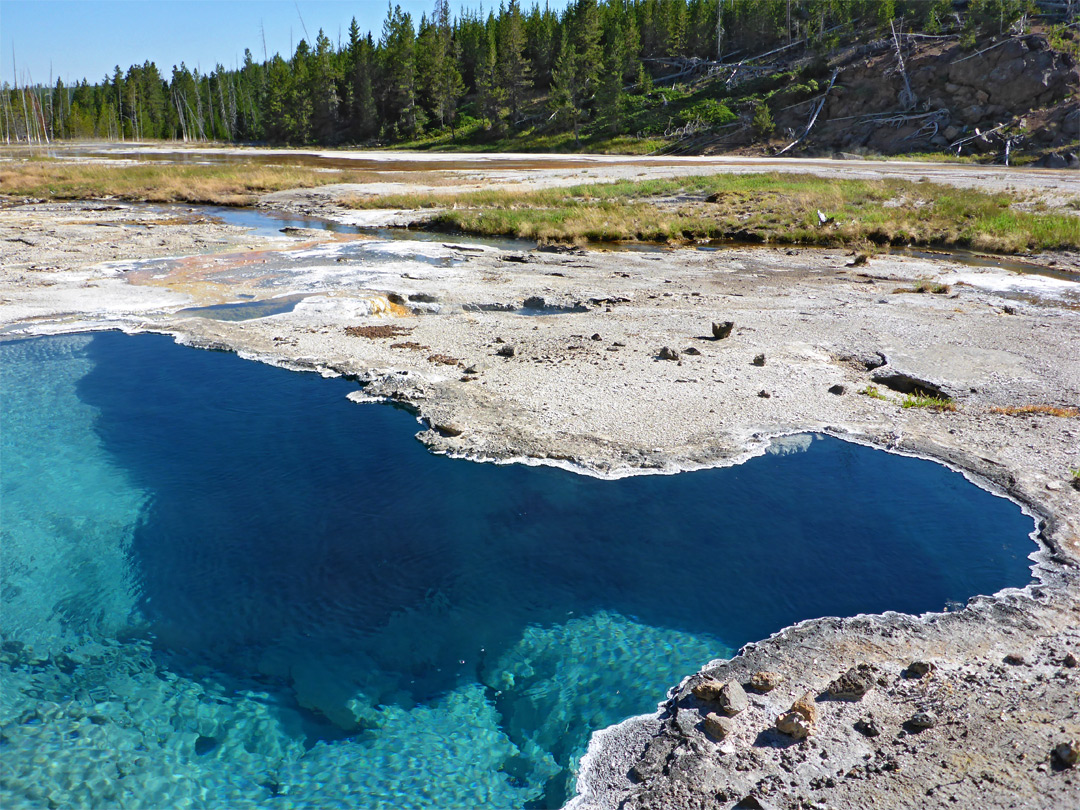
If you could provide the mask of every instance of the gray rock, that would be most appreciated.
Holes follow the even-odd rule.
[[[1063,665],[1068,668],[1076,668],[1078,665],[1078,661],[1075,655],[1071,652],[1066,654],[1063,660]]]
[[[504,345],[497,350],[496,355],[509,358],[515,356],[516,351],[513,345]]]
[[[684,354],[694,356],[700,356],[702,352],[695,347],[692,346],[687,348],[683,352]]]
[[[766,363],[766,359],[764,353],[760,353],[754,356],[752,361],[752,365],[760,367],[764,366]]]
[[[727,338],[731,333],[734,325],[733,321],[726,321],[722,322],[712,322],[712,332],[714,339],[719,340]]]
[[[523,307],[529,309],[544,309],[546,306],[546,300],[541,296],[530,296],[524,300]]]
[[[835,384],[829,387],[828,392],[835,395],[843,395],[845,392],[845,386],[841,384]]]
[[[486,370],[487,366],[483,363],[478,362],[473,364],[469,366],[465,369],[465,373],[474,375],[479,374]]]
[[[661,348],[658,355],[660,359],[666,360],[677,361],[680,359],[679,352],[666,346]]]
[[[730,716],[736,715],[749,707],[748,697],[742,686],[737,681],[727,681],[720,689],[717,696],[716,703],[724,713]]]

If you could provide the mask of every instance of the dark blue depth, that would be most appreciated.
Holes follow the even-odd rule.
[[[348,403],[354,382],[286,371],[224,354],[181,348],[164,336],[95,335],[88,350],[97,367],[79,382],[79,398],[100,410],[97,428],[105,447],[152,499],[136,532],[133,554],[141,585],[141,607],[158,649],[188,673],[207,668],[288,688],[291,665],[358,655],[394,683],[378,700],[408,706],[433,700],[461,683],[474,682],[533,625],[551,626],[607,609],[644,624],[715,637],[718,654],[805,618],[891,610],[919,613],[1030,581],[1031,521],[1012,503],[983,491],[942,466],[819,436],[804,453],[756,458],[739,467],[604,481],[552,468],[479,464],[432,455],[412,437],[419,427],[411,414],[393,407]],[[424,656],[410,660],[407,643],[387,643],[387,624],[414,613],[426,621],[406,627],[423,637]],[[350,733],[326,723],[319,736]],[[635,710],[648,712],[663,694]]]

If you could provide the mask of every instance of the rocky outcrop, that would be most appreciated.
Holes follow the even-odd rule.
[[[1054,154],[1062,169],[1075,162],[1080,126],[1080,74],[1073,56],[1052,50],[1045,33],[983,40],[974,48],[963,48],[957,40],[911,39],[904,40],[904,63],[914,105],[900,100],[907,90],[891,39],[850,50],[833,63],[839,74],[815,128],[805,144],[807,148],[891,153],[960,148],[964,154],[1001,152],[1008,137],[1013,150]],[[782,113],[776,118],[781,127],[798,131],[806,123],[803,106]]]

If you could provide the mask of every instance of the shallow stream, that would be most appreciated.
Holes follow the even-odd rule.
[[[655,708],[669,686],[710,660],[804,618],[892,610],[922,613],[1030,581],[1031,522],[1014,503],[986,492],[943,466],[814,435],[782,439],[766,454],[736,467],[607,481],[546,467],[479,464],[432,455],[413,439],[417,421],[402,409],[346,401],[357,385],[178,346],[166,337],[97,333],[2,343],[2,646],[0,650],[0,804],[7,810],[31,806],[265,808],[558,807],[572,791],[575,767],[592,731]]]

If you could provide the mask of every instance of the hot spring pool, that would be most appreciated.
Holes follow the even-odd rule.
[[[605,481],[545,467],[483,465],[431,455],[414,439],[416,419],[396,408],[347,402],[355,383],[286,371],[223,354],[183,348],[164,337],[101,333],[2,343],[2,648],[0,652],[0,803],[4,807],[408,808],[514,808],[559,806],[572,790],[575,767],[591,731],[655,708],[668,687],[706,662],[803,618],[891,610],[918,613],[1029,581],[1032,521],[1014,503],[987,493],[941,465],[809,435],[735,468]]]

